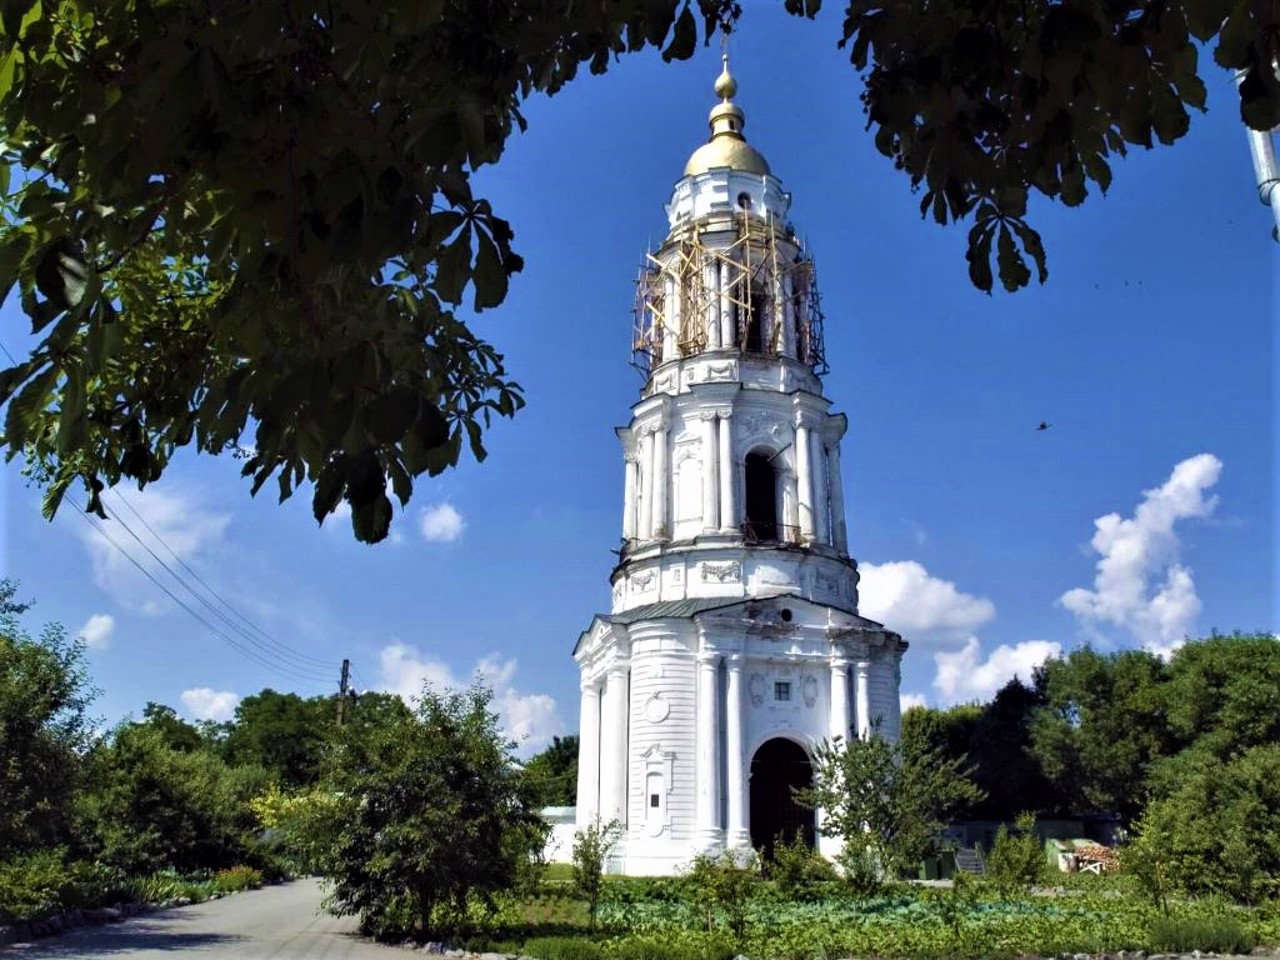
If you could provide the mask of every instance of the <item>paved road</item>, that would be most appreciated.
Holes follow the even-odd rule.
[[[318,880],[303,880],[239,894],[214,901],[162,911],[103,926],[83,928],[60,936],[0,948],[0,957],[30,960],[41,958],[108,958],[112,960],[175,960],[190,957],[248,960],[406,960],[414,954],[406,949],[379,945],[356,937],[354,919],[335,918],[318,910],[323,896]]]

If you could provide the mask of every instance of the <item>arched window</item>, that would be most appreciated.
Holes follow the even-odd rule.
[[[777,493],[777,479],[776,474],[768,456],[762,453],[750,453],[745,460],[745,518],[744,534],[748,542],[773,541],[778,540]]]

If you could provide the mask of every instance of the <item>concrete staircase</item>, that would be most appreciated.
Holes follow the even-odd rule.
[[[963,872],[974,875],[984,875],[986,871],[985,864],[980,851],[977,847],[966,848],[962,847],[955,850],[955,860],[957,869]]]

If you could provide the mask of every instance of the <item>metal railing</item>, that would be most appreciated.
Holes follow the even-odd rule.
[[[768,543],[780,543],[797,545],[801,543],[800,527],[792,525],[755,521],[747,519],[740,527],[745,543],[749,544]]]

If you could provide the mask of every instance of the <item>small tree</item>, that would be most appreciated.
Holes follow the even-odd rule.
[[[604,865],[622,833],[622,825],[615,819],[604,825],[598,815],[590,823],[575,832],[572,854],[573,891],[587,903],[591,929],[595,929],[598,906],[602,891]]]
[[[934,747],[908,752],[875,731],[868,739],[827,740],[816,749],[814,786],[797,794],[802,803],[825,811],[825,830],[842,838],[844,844],[839,859],[848,876],[860,882],[899,877],[935,849],[948,815],[981,799],[983,794],[971,781],[963,758],[947,759]]]
[[[1001,890],[1010,892],[1028,888],[1043,879],[1047,870],[1047,861],[1044,849],[1035,832],[1035,815],[1030,812],[1024,812],[1017,817],[1012,832],[1004,823],[998,829],[992,849],[986,858],[987,877]]]
[[[414,713],[402,715],[351,738],[341,748],[329,786],[343,807],[336,818],[342,826],[321,863],[334,885],[329,904],[339,913],[358,916],[363,930],[386,938],[414,933],[424,937],[440,929],[464,925],[472,897],[492,908],[494,895],[515,886],[523,863],[545,842],[546,826],[537,813],[534,794],[512,759],[513,743],[502,734],[489,707],[492,693],[478,684],[467,690],[440,694],[426,687]]]
[[[760,884],[760,864],[753,853],[746,862],[740,863],[731,852],[725,851],[715,857],[700,853],[692,862],[687,879],[694,900],[707,906],[707,932],[713,932],[715,910],[718,906],[723,913],[726,923],[740,944],[745,935],[750,903]]]

